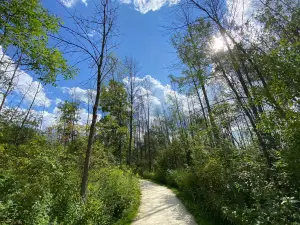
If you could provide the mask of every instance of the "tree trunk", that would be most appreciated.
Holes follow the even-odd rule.
[[[205,111],[201,98],[196,82],[194,78],[192,79],[194,86],[194,87],[196,91],[197,95],[201,108],[204,120],[205,120],[206,128],[208,128],[208,123]]]
[[[88,143],[85,158],[83,173],[81,185],[81,195],[83,202],[86,202],[87,195],[87,191],[88,179],[90,163],[92,151],[92,147],[95,131],[95,127],[97,120],[97,114],[100,100],[101,80],[101,74],[100,67],[98,68],[97,85],[96,96],[92,114],[92,121],[90,127],[88,139]]]
[[[18,144],[19,137],[23,130],[23,128],[25,124],[25,123],[27,120],[33,106],[37,95],[39,91],[40,83],[39,84],[37,88],[37,91],[36,91],[33,99],[29,107],[23,120],[22,121],[20,128],[16,136],[15,142],[17,146]]]
[[[15,66],[13,74],[10,80],[7,88],[4,94],[3,93],[3,97],[0,105],[0,113],[4,105],[6,99],[10,92],[12,87],[13,87],[13,82],[16,75],[16,73],[21,62],[22,54],[19,58],[19,59],[16,66]]]
[[[127,161],[127,165],[131,165],[131,151],[132,147],[133,131],[133,108],[132,104],[134,103],[131,103],[130,110],[130,114],[129,129],[129,145],[128,150]]]
[[[147,123],[147,137],[148,147],[148,151],[149,163],[148,161],[149,171],[153,170],[152,169],[152,155],[150,145],[150,110],[149,97],[147,92],[147,99],[148,97],[147,102],[148,100],[147,118],[148,122]]]
[[[227,82],[231,89],[234,93],[237,99],[237,100],[244,111],[249,120],[254,132],[256,135],[262,151],[267,163],[267,165],[270,169],[272,166],[272,159],[270,154],[267,148],[266,144],[263,139],[261,134],[256,125],[255,120],[251,115],[249,111],[244,105],[237,91],[227,76],[225,71],[221,64],[221,62],[215,57],[214,59],[221,70],[223,76]]]
[[[102,24],[103,28],[102,33],[101,50],[100,52],[99,63],[97,66],[97,82],[96,93],[95,102],[93,108],[92,117],[92,121],[90,127],[86,152],[84,164],[83,173],[81,185],[81,189],[80,193],[83,201],[85,204],[87,197],[88,180],[90,163],[92,152],[92,146],[95,132],[95,128],[97,120],[97,115],[100,99],[101,85],[102,77],[102,73],[105,48],[109,30],[107,31],[106,27],[107,19],[107,14],[108,0],[106,0],[104,5],[102,5],[103,9],[103,19]]]
[[[201,88],[204,96],[205,101],[208,111],[208,113],[210,121],[212,128],[213,134],[215,141],[215,146],[218,145],[218,144],[220,140],[219,132],[217,127],[215,123],[215,122],[211,108],[207,94],[206,89],[204,84],[201,84]]]

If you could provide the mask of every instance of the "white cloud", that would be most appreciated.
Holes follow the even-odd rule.
[[[58,121],[60,117],[60,110],[56,107],[55,107],[52,112],[44,111],[34,112],[41,116],[43,118],[42,129],[43,130],[47,129],[47,128],[57,124]],[[77,124],[80,125],[86,125],[88,121],[89,125],[90,124],[92,119],[92,114],[88,112],[85,108],[79,108],[78,113],[79,120],[78,120]],[[101,118],[101,114],[98,114],[98,118],[96,119],[100,120]]]
[[[165,5],[171,6],[179,3],[181,1],[179,0],[120,0],[120,2],[124,4],[128,4],[132,3],[133,4],[135,9],[143,14],[144,14],[150,11],[154,11],[158,10]]]
[[[39,112],[40,116],[41,114],[43,119],[42,126],[42,130],[46,130],[45,129],[52,126],[56,123],[57,119],[57,114],[55,113],[50,113],[47,111],[46,111]]]
[[[3,99],[3,95],[1,93],[0,95],[0,103],[1,103]],[[5,105],[5,102],[4,103]]]
[[[78,87],[75,87],[69,88],[64,87],[62,88],[64,93],[68,93],[70,96],[76,100],[83,102],[88,103],[88,98],[87,91],[86,89],[82,89]]]
[[[96,30],[93,30],[87,34],[89,37],[94,37],[96,33]]]
[[[87,0],[81,0],[81,1],[86,7],[88,5]]]
[[[136,85],[134,86],[141,86],[140,89],[139,94],[144,96],[143,99],[145,102],[147,97],[146,95],[148,91],[149,95],[151,112],[151,115],[155,113],[157,109],[161,109],[162,107],[166,107],[170,104],[169,100],[170,98],[174,99],[176,94],[177,101],[178,99],[180,106],[182,102],[182,105],[183,109],[186,113],[188,109],[187,101],[187,97],[185,95],[181,94],[176,91],[172,90],[171,86],[169,84],[165,85],[162,84],[157,80],[151,76],[150,75],[146,75],[146,76],[142,78],[136,77],[135,80]],[[128,79],[124,79],[125,86],[126,85],[128,85]]]
[[[63,100],[59,98],[56,98],[55,103],[57,105],[63,102]]]
[[[156,114],[157,109],[168,108],[169,104],[169,97],[175,98],[175,93],[179,102],[182,106],[184,111],[187,112],[187,97],[184,95],[172,90],[169,84],[164,85],[154,78],[149,75],[147,75],[142,78],[136,77],[135,80],[136,86],[141,86],[139,94],[143,95],[144,101],[146,101],[146,95],[148,92],[150,102],[151,122]],[[69,94],[72,98],[81,102],[88,103],[88,93],[92,93],[95,97],[95,91],[88,89],[83,89],[79,87],[71,87],[73,88],[65,87],[60,88],[64,94]],[[60,111],[57,106],[51,111],[32,111],[39,115],[43,118],[42,129],[43,130],[56,124],[60,115]],[[90,125],[92,117],[91,113],[88,113],[87,108],[79,108],[79,118],[78,125],[85,125],[88,120]],[[52,101],[58,104],[64,101],[58,97]],[[98,114],[98,120],[102,117]],[[148,103],[144,103],[146,108]],[[124,82],[126,86],[126,78]],[[91,104],[94,102],[90,102]]]
[[[253,7],[253,0],[227,0],[226,2],[228,10],[227,16],[229,20],[234,20],[236,24],[241,26],[244,23],[250,18],[253,13],[254,8]]]
[[[175,94],[179,103],[182,107],[183,111],[187,112],[188,110],[187,98],[185,95],[181,94],[176,91],[172,90],[171,86],[169,84],[165,85],[161,84],[158,80],[147,74],[144,78],[135,77],[134,80],[136,89],[139,87],[138,95],[142,95],[144,100],[142,101],[147,101],[147,93],[149,94],[150,108],[151,114],[155,116],[157,109],[162,109],[162,107],[167,108],[170,103],[169,98],[175,99]],[[95,95],[95,91],[90,89],[83,89],[79,87],[71,87],[73,88],[65,87],[61,87],[63,93],[70,95],[74,99],[87,104],[88,102],[88,93],[93,93],[93,100]],[[88,112],[85,108],[81,108],[79,113],[81,118],[78,124],[85,124],[87,120],[88,116]],[[128,85],[128,78],[123,79],[125,86]],[[94,102],[90,100],[90,104],[93,104]],[[148,104],[145,102],[145,106]]]
[[[120,0],[120,3],[125,4],[130,4],[131,2],[131,0]]]
[[[95,96],[96,92],[94,90],[88,89],[83,89],[79,87],[71,87],[73,88],[65,87],[60,88],[62,89],[63,93],[67,93],[68,94],[75,100],[86,103],[86,104],[91,103],[94,101]]]
[[[74,6],[78,1],[79,0],[61,0],[61,3],[67,7],[69,8]]]
[[[43,88],[41,83],[37,81],[33,81],[32,77],[26,73],[22,71],[19,71],[19,74],[17,80],[16,87],[16,91],[21,95],[25,95],[25,100],[30,104],[33,100],[36,94],[35,102],[33,103],[37,106],[43,106],[48,107],[51,105],[51,101],[46,95],[44,88]]]
[[[83,125],[87,123],[87,119],[89,118],[89,122],[92,118],[92,115],[88,113],[86,109],[84,108],[80,108],[78,109],[78,113],[79,121],[77,122],[79,125]],[[55,107],[52,113],[48,114],[51,115],[49,114],[56,115],[54,116],[58,118],[62,115],[61,114],[60,110],[56,107]]]
[[[0,57],[2,60],[0,65],[1,79],[8,81],[13,77],[13,82],[14,90],[18,95],[24,96],[25,102],[30,104],[33,100],[35,96],[35,100],[34,104],[37,106],[43,106],[48,107],[51,105],[51,101],[46,95],[45,89],[44,89],[42,84],[38,81],[34,81],[33,77],[27,73],[19,69],[16,70],[15,64],[9,56],[3,54],[2,48],[0,45]],[[3,91],[6,89],[5,84],[0,85],[0,90]]]
[[[79,118],[80,118],[78,122],[79,125],[83,125],[87,124],[87,120],[90,125],[92,119],[92,115],[91,113],[87,113],[89,112],[84,108],[80,108],[78,114],[79,114]],[[98,113],[98,119],[97,117],[98,121],[101,117],[100,113],[99,115]]]
[[[80,0],[60,0],[60,2],[68,8],[70,8],[76,5]],[[85,4],[86,7],[88,5],[87,0],[81,0],[82,3]]]

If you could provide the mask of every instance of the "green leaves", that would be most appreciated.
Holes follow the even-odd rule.
[[[50,15],[48,11],[43,8],[39,0],[13,0],[9,1],[0,1],[0,12],[1,16],[0,21],[0,45],[5,49],[12,47],[22,55],[21,66],[25,66],[26,68],[35,72],[44,83],[48,83],[55,84],[57,76],[61,75],[66,79],[72,78],[76,72],[73,68],[69,67],[61,52],[55,48],[49,47],[48,38],[49,34],[54,34],[58,32],[59,26],[59,20],[57,17]]]
[[[112,148],[114,153],[118,155],[121,159],[121,153],[122,149],[126,144],[127,127],[128,115],[128,109],[129,105],[127,99],[127,94],[123,84],[110,79],[108,86],[103,86],[100,98],[100,106],[105,115],[98,124],[98,126],[100,129],[100,139],[104,142],[106,147]]]
[[[127,98],[127,94],[123,83],[118,82],[113,80],[110,80],[108,86],[104,87],[103,85],[101,94],[100,107],[101,107],[103,112],[107,112],[114,116],[120,121],[126,117],[126,114],[128,105]]]
[[[81,143],[74,144],[64,147],[53,141],[49,143],[43,136],[36,136],[29,141],[18,146],[7,144],[0,144],[0,224],[55,224],[104,224],[109,225],[129,216],[138,206],[140,193],[138,180],[133,175],[130,171],[122,171],[115,168],[103,169],[104,166],[109,167],[108,156],[104,154],[101,143],[95,143],[95,147],[94,152],[95,156],[91,167],[90,188],[89,196],[87,204],[82,204],[79,194],[79,186],[81,171],[78,165],[85,146],[85,139],[81,140]],[[77,150],[78,154],[74,154]]]

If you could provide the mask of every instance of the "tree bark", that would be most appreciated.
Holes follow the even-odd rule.
[[[101,88],[102,74],[102,69],[103,65],[105,48],[107,39],[108,37],[107,24],[107,14],[108,0],[106,0],[104,4],[103,5],[103,17],[102,26],[103,28],[102,33],[101,50],[99,60],[99,62],[97,66],[97,80],[96,95],[92,113],[92,121],[90,127],[86,152],[85,157],[83,172],[81,186],[81,190],[80,192],[83,202],[86,202],[87,196],[88,180],[90,163],[92,152],[93,138],[94,140],[96,121],[97,123],[97,115],[100,99]]]
[[[130,118],[129,125],[129,143],[128,150],[127,161],[127,165],[131,165],[131,153],[132,147],[133,131],[133,99],[130,104],[131,104],[130,107],[130,115],[128,116],[130,116],[129,120]]]
[[[20,66],[22,56],[22,54],[19,58],[17,63],[14,69],[13,75],[12,76],[10,80],[7,88],[4,94],[3,93],[3,97],[0,105],[0,113],[4,105],[6,99],[9,94],[10,93],[13,86],[13,82],[17,72],[19,66]]]
[[[258,141],[261,147],[261,149],[266,160],[266,161],[268,168],[271,168],[272,166],[272,159],[270,154],[267,148],[266,144],[263,139],[261,134],[256,125],[255,120],[251,115],[251,114],[248,109],[244,106],[244,104],[237,91],[227,76],[225,71],[219,60],[218,60],[216,56],[214,59],[221,70],[223,76],[227,82],[231,89],[234,93],[236,97],[238,102],[242,108],[245,114],[248,118],[252,127],[252,128],[258,139]]]
[[[25,125],[25,123],[27,120],[33,106],[36,99],[36,97],[39,91],[40,86],[40,82],[39,84],[36,91],[33,99],[29,107],[23,120],[22,121],[20,128],[18,131],[18,133],[17,133],[15,141],[16,145],[18,145],[18,141],[21,133],[22,133],[24,125]]]

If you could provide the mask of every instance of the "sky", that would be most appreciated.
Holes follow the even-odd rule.
[[[176,0],[149,0],[151,1],[137,0],[131,2],[128,0],[120,0],[120,6],[118,11],[117,24],[118,36],[116,42],[120,44],[114,51],[118,58],[122,60],[127,56],[134,58],[140,65],[139,77],[144,77],[148,75],[165,85],[169,83],[168,75],[172,73],[176,75],[181,72],[179,70],[171,69],[172,65],[177,61],[177,56],[175,50],[170,42],[170,36],[167,36],[163,26],[167,25],[172,18],[172,10]],[[75,10],[81,15],[85,17],[90,15],[93,9],[92,0],[55,0],[57,1],[42,0],[42,4],[54,14],[58,15],[67,26],[72,26],[72,21],[67,19],[68,15],[66,11],[60,4],[61,2],[70,12]],[[74,80],[61,81],[57,84],[62,87],[79,87],[83,89],[89,88],[88,81],[92,72],[86,63],[78,64],[79,72]],[[49,90],[59,97],[61,94],[57,88],[48,87]],[[66,59],[72,60],[70,55],[66,55]]]
[[[163,27],[168,26],[172,20],[176,19],[173,11],[180,0],[115,0],[120,2],[117,21],[118,35],[117,42],[119,43],[118,47],[115,51],[115,55],[119,58],[124,59],[126,55],[132,57],[139,62],[141,68],[139,72],[137,82],[142,82],[146,81],[150,84],[148,90],[151,96],[151,104],[152,112],[166,104],[169,95],[174,94],[169,83],[168,75],[172,74],[176,76],[180,75],[180,70],[172,67],[178,60],[175,50],[170,42],[170,36]],[[54,124],[59,114],[58,105],[65,100],[75,99],[80,102],[80,123],[84,124],[87,120],[88,115],[87,108],[89,92],[94,93],[91,89],[91,82],[88,82],[93,72],[89,65],[85,63],[77,64],[78,73],[74,79],[68,80],[59,79],[56,86],[48,85],[44,86],[36,79],[35,75],[29,72],[25,72],[19,69],[17,78],[15,82],[16,87],[13,93],[6,101],[7,108],[18,105],[23,95],[25,96],[20,107],[26,110],[34,97],[38,89],[38,94],[36,98],[34,110],[35,112],[43,115],[44,122],[42,128],[46,128]],[[67,10],[84,17],[90,17],[93,10],[92,0],[41,0],[42,5],[51,13],[58,16],[63,22],[65,26],[72,26],[72,20],[70,20]],[[238,5],[240,1],[245,8],[244,13],[249,13],[249,2],[252,0],[235,0]],[[82,55],[70,54],[65,55],[69,65],[73,63],[75,58]],[[216,38],[214,45],[216,49],[225,46]],[[234,13],[232,16],[243,22],[245,17]],[[177,93],[177,97],[186,104],[186,96]],[[3,58],[9,62],[11,60],[8,55]],[[91,37],[96,36],[91,29]],[[2,49],[0,45],[0,58],[2,54]],[[226,0],[229,5],[232,0]],[[59,32],[64,36],[63,30]],[[7,76],[12,76],[10,71]],[[239,13],[242,11],[238,10],[235,12]]]
[[[166,103],[169,94],[172,93],[169,83],[168,74],[178,75],[181,71],[169,68],[178,60],[175,51],[170,42],[170,36],[167,35],[163,27],[169,23],[173,16],[172,11],[179,0],[120,0],[120,7],[118,13],[117,26],[119,35],[117,40],[119,45],[115,52],[118,58],[122,59],[126,56],[132,57],[138,61],[140,65],[140,70],[138,76],[138,83],[147,80],[151,85],[151,91],[152,107],[154,109],[161,106]],[[50,126],[55,122],[58,112],[58,104],[65,100],[69,100],[73,97],[80,102],[80,115],[82,124],[86,122],[88,113],[87,114],[88,92],[90,87],[87,82],[92,71],[87,64],[82,63],[77,66],[79,71],[75,78],[71,80],[65,80],[59,79],[56,86],[47,85],[45,86],[41,85],[34,75],[29,72],[25,72],[19,69],[14,94],[6,99],[6,104],[10,106],[15,106],[20,102],[22,95],[26,95],[21,107],[25,110],[31,102],[36,91],[39,90],[35,103],[34,110],[38,113],[42,113],[44,119],[43,128]],[[68,17],[66,10],[75,11],[79,14],[85,17],[89,17],[93,9],[92,0],[41,0],[42,5],[53,14],[59,16],[66,26],[72,26],[72,22]],[[69,54],[65,56],[69,63],[72,63],[74,56]],[[11,61],[10,56],[5,56],[6,61]],[[0,49],[0,55],[2,55],[2,49]]]
[[[167,36],[165,31],[162,26],[167,25],[170,20],[172,20],[172,9],[177,0],[151,0],[147,1],[143,0],[133,0],[135,1],[129,4],[130,0],[120,0],[120,7],[118,13],[117,25],[119,34],[118,41],[120,44],[115,51],[118,57],[122,59],[126,56],[130,56],[136,59],[140,64],[141,69],[140,76],[149,75],[160,80],[163,84],[167,84],[168,80],[167,76],[171,73],[176,73],[180,71],[171,71],[170,68],[176,59],[177,59],[175,51],[170,42],[170,36]],[[93,8],[92,0],[42,0],[42,4],[53,13],[59,16],[68,26],[67,14],[61,5],[56,1],[59,1],[65,5],[70,11],[77,10],[82,16],[87,16],[92,12]],[[81,74],[75,79],[79,82],[84,81],[83,77]],[[82,72],[85,68],[80,68]],[[80,65],[84,67],[86,65]]]

